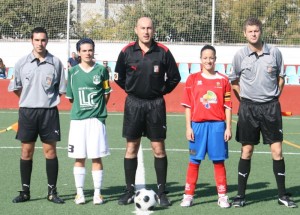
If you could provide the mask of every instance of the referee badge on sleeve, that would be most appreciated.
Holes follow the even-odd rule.
[[[118,73],[115,72],[114,75],[114,80],[118,80]]]

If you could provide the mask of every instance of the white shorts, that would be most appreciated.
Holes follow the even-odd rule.
[[[82,120],[71,120],[70,125],[69,135],[68,148],[68,157],[82,159],[87,158],[92,159],[97,158],[104,157],[110,154],[106,133],[106,128],[104,124],[99,120],[95,118],[89,118]]]

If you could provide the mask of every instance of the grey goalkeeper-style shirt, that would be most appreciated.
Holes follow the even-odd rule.
[[[263,53],[258,56],[256,52],[252,52],[248,46],[241,49],[235,54],[232,64],[231,70],[228,76],[230,81],[239,80],[240,90],[240,97],[243,98],[249,99],[256,102],[267,102],[279,96],[280,92],[278,84],[278,80],[279,76],[284,78],[285,76],[284,66],[281,51],[277,48],[263,43]]]
[[[10,83],[8,87],[8,91],[14,91],[21,90],[21,93],[19,103],[19,107],[36,108],[51,108],[56,106],[60,103],[60,99],[59,94],[64,94],[66,91],[66,82],[63,65],[59,59],[48,52],[44,61],[40,62],[32,53],[20,59],[15,65],[14,70],[13,78]]]

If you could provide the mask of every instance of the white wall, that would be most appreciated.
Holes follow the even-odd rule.
[[[0,58],[2,58],[4,62],[7,67],[13,67],[18,59],[27,54],[32,50],[32,46],[29,40],[28,42],[0,42]],[[200,51],[203,45],[178,45],[166,44],[173,54],[177,62],[182,62],[195,63],[199,62]],[[96,60],[101,60],[116,61],[118,55],[121,50],[127,43],[96,43],[95,52],[95,56]],[[236,51],[243,46],[215,46],[217,53],[217,63],[231,63],[233,57]],[[65,66],[66,68],[68,56],[67,50],[67,46],[66,42],[55,42],[49,41],[47,48],[49,52],[60,58]],[[293,64],[300,65],[300,47],[278,47],[282,52],[285,64]],[[75,47],[76,41],[71,41],[70,52],[76,51]]]

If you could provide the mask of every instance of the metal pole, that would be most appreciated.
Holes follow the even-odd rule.
[[[214,45],[215,35],[215,0],[212,0],[212,20],[211,35],[211,43],[212,47]]]
[[[68,0],[68,4],[67,19],[67,59],[69,58],[70,54],[70,38],[69,40],[70,34],[70,12],[71,0]]]

